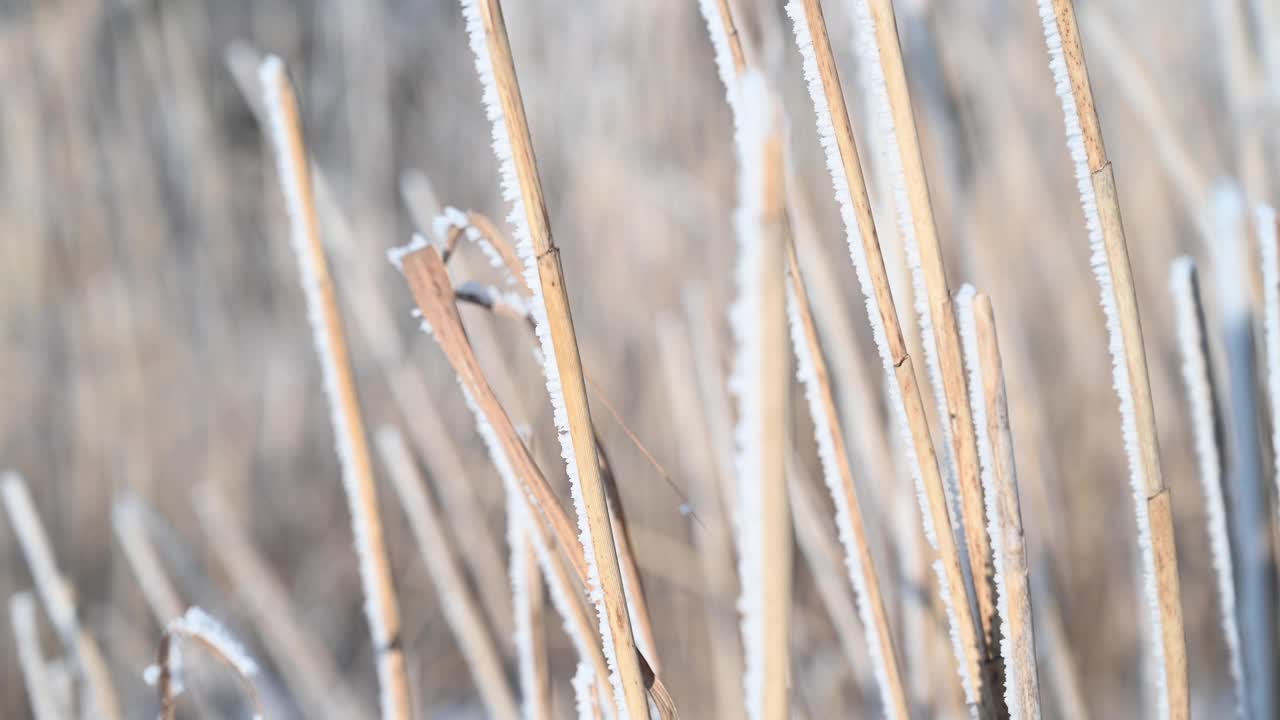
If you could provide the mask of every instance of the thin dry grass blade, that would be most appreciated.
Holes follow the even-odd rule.
[[[180,615],[183,610],[183,604],[147,534],[142,515],[144,511],[139,500],[132,498],[119,500],[113,505],[112,518],[113,528],[130,566],[156,621],[163,627],[169,620]]]

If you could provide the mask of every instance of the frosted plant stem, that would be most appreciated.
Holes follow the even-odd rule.
[[[247,653],[240,642],[218,621],[198,607],[189,607],[185,613],[169,622],[160,643],[157,655],[157,664],[146,671],[148,682],[155,678],[161,707],[159,716],[164,720],[176,720],[177,700],[183,684],[178,674],[178,640],[185,640],[201,648],[232,671],[237,676],[245,690],[249,706],[253,708],[255,720],[263,717],[262,705],[253,678],[258,674],[258,665]]]
[[[79,679],[84,682],[90,704],[86,709],[89,716],[106,720],[117,720],[120,716],[119,703],[101,650],[95,638],[79,622],[71,588],[58,569],[48,537],[22,478],[15,473],[6,471],[0,475],[0,495],[48,617],[67,652],[74,658]]]
[[[1072,0],[1038,0],[1051,70],[1064,115],[1067,144],[1073,163],[1091,248],[1091,263],[1097,279],[1109,337],[1114,382],[1120,405],[1124,441],[1134,498],[1143,573],[1143,593],[1148,609],[1150,652],[1158,693],[1158,716],[1183,720],[1190,713],[1185,643],[1170,493],[1163,480],[1159,459],[1155,420],[1138,306],[1111,164],[1106,155],[1078,31]]]
[[[518,714],[516,702],[505,677],[500,653],[488,633],[477,602],[464,580],[445,532],[438,511],[424,486],[424,481],[399,430],[393,426],[383,426],[376,429],[375,441],[380,455],[407,516],[423,558],[441,601],[443,613],[458,643],[487,710],[494,718],[515,718]]]
[[[1170,269],[1169,285],[1173,303],[1181,372],[1187,399],[1198,472],[1205,506],[1206,523],[1221,615],[1221,624],[1228,653],[1230,675],[1233,683],[1238,717],[1249,717],[1245,711],[1248,697],[1242,655],[1242,639],[1238,626],[1234,570],[1222,484],[1221,417],[1213,381],[1204,311],[1200,296],[1198,275],[1194,261],[1189,257],[1180,257],[1173,262]]]
[[[1277,219],[1275,209],[1263,205],[1256,210],[1256,219],[1263,286],[1263,315],[1267,394],[1269,402],[1272,433],[1273,461],[1273,472],[1277,493],[1280,494],[1280,247],[1277,242]]]
[[[34,720],[57,720],[66,717],[51,686],[50,671],[40,648],[36,601],[30,591],[22,591],[11,596],[9,602],[10,616],[14,639],[29,703]]]
[[[996,713],[1001,716],[1006,709],[999,707],[999,662],[993,629],[995,614],[992,580],[991,551],[983,519],[983,500],[971,408],[955,316],[910,96],[892,0],[852,0],[860,65],[882,157],[889,174],[900,233],[904,243],[922,337],[925,361],[942,430],[944,467],[953,476],[960,514],[952,519],[965,544],[967,565],[979,627],[985,682],[991,684]]]
[[[797,372],[802,383],[814,427],[823,476],[834,503],[840,540],[845,552],[846,569],[857,600],[858,611],[865,630],[871,664],[886,717],[905,720],[910,716],[884,600],[869,544],[844,440],[845,434],[832,392],[828,370],[817,333],[794,244],[787,243],[790,291],[787,297],[793,346],[797,362]]]
[[[318,229],[312,185],[296,98],[280,59],[271,56],[262,63],[260,75],[282,193],[285,198],[291,234],[320,363],[351,517],[367,617],[371,633],[380,689],[380,707],[383,718],[412,718],[400,629],[400,617],[383,539],[371,459],[343,326]]]
[[[981,645],[958,545],[953,534],[945,487],[932,442],[920,390],[896,311],[872,214],[861,165],[820,5],[817,0],[792,0],[788,5],[814,110],[820,139],[846,231],[846,237],[887,381],[890,408],[901,436],[911,441],[904,446],[908,467],[916,485],[926,538],[939,555],[935,568],[939,575],[941,599],[947,610],[953,648],[966,701],[978,714],[989,717],[991,705],[990,688],[980,673]]]
[[[533,292],[532,309],[544,359],[543,367],[578,518],[583,551],[588,561],[590,597],[596,606],[605,653],[612,663],[611,681],[622,718],[647,718],[645,687],[628,611],[603,485],[600,479],[585,384],[559,254],[553,238],[500,3],[496,0],[460,0],[483,91],[485,109],[492,126],[495,152],[501,167],[503,195],[512,205],[511,216],[518,252],[524,264],[526,283]]]
[[[958,291],[956,300],[958,324],[969,380],[988,530],[993,551],[996,604],[999,615],[1000,657],[1003,662],[1006,706],[1012,720],[1039,720],[1041,715],[1039,686],[1031,607],[1031,596],[1003,371],[991,305],[986,295],[977,295],[969,284]]]
[[[533,544],[532,529],[528,527],[523,501],[518,495],[508,492],[506,504],[510,553],[509,574],[512,587],[517,668],[521,692],[521,717],[527,720],[551,720],[550,704],[549,663],[543,624],[543,592],[538,556]]]

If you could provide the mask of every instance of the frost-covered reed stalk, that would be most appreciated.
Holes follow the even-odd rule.
[[[84,683],[87,706],[82,708],[88,717],[116,720],[120,717],[119,703],[101,650],[95,638],[79,622],[70,584],[63,577],[57,566],[47,534],[39,518],[24,481],[14,472],[6,471],[0,475],[0,496],[46,612],[64,647],[74,660],[76,672]]]
[[[400,431],[393,426],[380,426],[375,433],[376,446],[407,516],[424,561],[441,602],[442,610],[463,654],[485,707],[494,718],[515,718],[517,705],[505,677],[500,653],[488,633],[483,618],[454,558],[454,551],[447,538],[438,513]]]
[[[1240,624],[1249,630],[1243,648],[1244,666],[1251,697],[1246,700],[1253,715],[1261,717],[1269,716],[1274,642],[1270,640],[1274,631],[1274,589],[1266,494],[1263,487],[1262,441],[1257,423],[1259,416],[1254,319],[1247,279],[1251,275],[1246,227],[1246,204],[1240,188],[1230,181],[1221,181],[1214,187],[1210,205],[1214,233],[1208,243],[1217,293],[1218,325],[1226,358],[1225,434],[1225,486],[1236,565]]]
[[[533,545],[532,529],[527,526],[525,509],[521,506],[523,499],[508,492],[506,506],[508,544],[510,549],[509,576],[512,590],[514,614],[514,635],[518,677],[521,690],[521,717],[525,720],[550,720],[550,693],[545,636],[542,631],[543,596],[539,561]]]
[[[828,372],[793,244],[788,244],[789,289],[787,306],[792,342],[797,364],[797,374],[803,385],[806,400],[813,423],[823,477],[835,507],[835,517],[841,543],[844,549],[846,570],[857,600],[858,613],[866,634],[867,649],[886,717],[907,719],[909,711],[884,601],[869,542],[844,440],[845,435],[832,391]]]
[[[737,350],[729,386],[737,402],[738,418],[735,430],[735,463],[739,503],[739,571],[743,587],[739,602],[746,667],[744,677],[747,715],[754,720],[770,720],[788,716],[788,698],[791,529],[785,478],[789,358],[786,349],[784,238],[785,228],[782,143],[777,105],[760,74],[751,71],[739,78],[742,109],[738,134],[739,204],[735,220],[738,239],[737,296],[730,317]]]
[[[51,686],[52,681],[49,668],[40,649],[39,630],[37,619],[36,600],[30,591],[22,591],[11,596],[9,600],[10,617],[13,635],[33,720],[58,720],[70,716],[68,710],[61,707],[56,694]]]
[[[121,548],[153,615],[161,626],[182,612],[182,605],[178,593],[167,574],[153,544],[148,537],[143,515],[145,510],[138,499],[130,497],[115,501],[112,510],[112,526]]]
[[[1263,287],[1263,315],[1266,386],[1270,409],[1273,455],[1273,472],[1276,491],[1280,494],[1280,248],[1277,243],[1277,218],[1275,210],[1269,206],[1259,206],[1255,212],[1255,218]]]
[[[988,682],[997,683],[994,626],[995,612],[991,583],[991,553],[983,518],[983,493],[960,342],[912,106],[892,0],[851,0],[861,81],[873,128],[874,146],[888,174],[898,226],[910,272],[925,360],[943,440],[942,456],[953,517],[959,526],[954,529],[963,539],[978,618]]]
[[[518,252],[524,264],[525,282],[532,291],[532,311],[544,359],[543,368],[579,523],[581,544],[588,563],[590,596],[597,610],[604,649],[613,669],[610,678],[623,717],[646,717],[645,688],[632,630],[603,487],[600,480],[586,390],[558,250],[553,239],[499,0],[460,0],[482,90],[485,109],[492,126],[493,147],[500,165],[503,197],[513,205],[510,216]]]
[[[260,720],[264,716],[254,679],[258,672],[258,664],[224,625],[200,608],[192,606],[168,623],[159,646],[156,665],[147,668],[144,676],[148,684],[156,685],[161,707],[159,716],[164,720],[175,720],[177,708],[177,700],[184,687],[180,672],[178,640],[183,640],[199,647],[227,667],[237,676],[245,690],[249,705],[254,709],[253,720]]]
[[[1205,317],[1200,295],[1198,276],[1194,260],[1184,256],[1173,261],[1170,269],[1169,286],[1173,303],[1177,342],[1181,363],[1181,372],[1187,399],[1198,472],[1205,506],[1206,523],[1221,615],[1221,623],[1228,654],[1230,675],[1233,682],[1238,715],[1244,718],[1248,700],[1242,655],[1242,642],[1237,617],[1234,570],[1222,484],[1221,418],[1214,387]]]
[[[999,657],[1003,660],[1005,703],[1011,720],[1038,720],[1040,716],[1039,685],[1035,662],[1036,654],[1032,623],[1030,591],[1003,374],[990,302],[985,295],[977,295],[972,286],[965,284],[956,296],[958,326],[968,374],[975,435],[977,439],[988,533],[992,550],[996,600],[1000,623]]]
[[[408,683],[403,653],[399,613],[379,517],[373,468],[341,317],[317,223],[315,203],[296,97],[280,58],[268,57],[260,68],[260,80],[281,189],[284,197],[293,247],[298,260],[301,281],[320,364],[352,523],[367,618],[370,627],[380,690],[380,707],[383,718],[411,718]]]
[[[952,643],[967,705],[990,708],[990,692],[980,673],[980,641],[957,542],[952,531],[943,479],[932,443],[921,394],[899,322],[868,198],[860,161],[820,5],[816,0],[793,0],[787,4],[815,112],[817,128],[846,232],[846,237],[887,382],[890,410],[903,440],[908,468],[915,483],[926,537],[940,557],[934,567],[940,582],[940,595],[947,609]]]
[[[1163,480],[1158,454],[1155,419],[1138,307],[1111,164],[1106,155],[1071,0],[1038,0],[1051,70],[1064,115],[1067,146],[1072,159],[1091,250],[1090,262],[1100,289],[1100,298],[1106,321],[1115,387],[1119,400],[1124,441],[1133,494],[1143,570],[1142,584],[1151,644],[1150,653],[1159,696],[1158,706],[1160,718],[1185,718],[1189,713],[1186,655],[1170,493]]]

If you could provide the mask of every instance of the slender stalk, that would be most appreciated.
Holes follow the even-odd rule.
[[[256,662],[246,654],[238,641],[219,623],[198,607],[191,607],[183,614],[172,619],[167,625],[157,650],[157,690],[160,701],[160,715],[163,720],[176,720],[180,680],[176,674],[176,641],[180,639],[193,643],[229,669],[239,679],[255,718],[263,717],[262,704],[253,678],[257,675],[258,669]]]
[[[968,705],[979,707],[982,715],[991,716],[991,689],[980,672],[981,641],[972,609],[960,553],[951,529],[946,493],[914,368],[899,322],[866,190],[865,181],[819,0],[792,1],[788,6],[806,67],[805,71],[838,200],[851,253],[867,305],[868,316],[889,384],[890,404],[904,437],[910,438],[909,465],[919,490],[923,522],[927,537],[939,555],[940,592],[948,612],[959,670]]]
[[[517,705],[504,674],[500,653],[488,633],[476,600],[465,583],[444,530],[438,511],[424,486],[424,482],[399,430],[393,426],[382,426],[376,430],[375,443],[412,528],[423,558],[441,600],[443,612],[463,653],[485,706],[494,718],[515,718],[518,714]]]
[[[1000,610],[1003,622],[1000,654],[1004,661],[1007,705],[1012,717],[1028,720],[1040,720],[1041,706],[1027,556],[1025,545],[1003,366],[990,299],[984,294],[977,294],[971,301],[985,410],[986,436],[991,447],[992,463],[992,543],[996,558]]]
[[[787,248],[790,285],[789,308],[792,315],[793,342],[813,422],[825,480],[835,506],[840,538],[846,554],[847,572],[856,595],[876,679],[886,716],[905,720],[909,715],[906,693],[903,685],[885,604],[869,543],[844,440],[844,428],[834,400],[829,374],[817,331],[794,243],[788,241]]]
[[[293,241],[321,365],[353,527],[366,610],[377,666],[382,717],[404,719],[412,717],[402,643],[399,612],[383,537],[371,459],[343,325],[318,228],[311,179],[296,98],[281,61],[271,56],[261,65],[260,74],[282,190],[285,198]]]
[[[892,0],[857,0],[868,3],[892,126],[893,138],[910,216],[911,233],[923,278],[929,311],[920,318],[926,350],[933,350],[943,386],[940,422],[948,423],[961,508],[960,522],[965,539],[980,628],[986,680],[991,686],[998,716],[1008,712],[999,706],[1000,685],[998,647],[995,634],[995,608],[991,549],[984,522],[983,497],[972,414],[956,320],[911,101]]]
[[[1066,122],[1067,141],[1076,169],[1077,179],[1095,258],[1094,263],[1109,331],[1115,383],[1120,403],[1144,568],[1144,584],[1148,602],[1161,717],[1186,718],[1190,713],[1185,642],[1170,492],[1163,479],[1159,458],[1155,419],[1138,305],[1111,163],[1107,157],[1087,71],[1072,0],[1039,0],[1041,18]]]
[[[143,509],[138,499],[130,498],[116,501],[112,510],[112,525],[120,545],[157,622],[163,627],[168,621],[182,613],[183,607],[177,591],[166,573],[154,546],[148,538],[142,517]]]
[[[1198,275],[1194,261],[1188,256],[1175,260],[1171,267],[1169,285],[1174,307],[1178,346],[1196,456],[1205,509],[1207,529],[1221,615],[1221,623],[1228,654],[1230,674],[1233,682],[1238,717],[1250,717],[1247,712],[1249,697],[1242,654],[1243,642],[1238,623],[1235,576],[1222,481],[1223,457],[1221,450],[1223,439],[1223,422],[1214,384],[1205,313],[1200,294]]]
[[[11,596],[9,602],[10,617],[14,639],[29,703],[34,720],[58,720],[67,716],[51,686],[52,678],[40,647],[35,598],[30,591],[22,591]]]
[[[521,715],[526,720],[551,720],[551,695],[549,661],[543,623],[543,586],[533,531],[527,525],[525,508],[516,504],[524,501],[517,495],[507,493],[507,514],[510,555],[509,571],[513,598],[516,656],[521,695]]]
[[[121,717],[118,700],[100,647],[89,631],[80,624],[71,588],[58,569],[48,537],[23,480],[15,473],[7,471],[0,475],[0,494],[48,617],[58,634],[66,651],[73,656],[79,678],[84,681],[89,704],[85,709],[89,716],[106,720],[116,720]]]

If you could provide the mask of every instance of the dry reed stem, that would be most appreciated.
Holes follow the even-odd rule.
[[[63,578],[57,566],[48,537],[24,482],[16,473],[7,471],[0,475],[0,494],[48,617],[58,634],[65,649],[75,659],[77,675],[85,684],[88,707],[84,709],[90,716],[104,720],[117,720],[121,717],[119,704],[102,651],[93,635],[80,624],[69,581]]]
[[[786,304],[785,245],[790,232],[786,215],[780,111],[770,108],[774,115],[760,155],[763,204],[760,217],[751,220],[760,223],[759,277],[752,281],[759,294],[759,316],[748,321],[755,322],[761,356],[753,361],[759,372],[758,377],[744,377],[746,397],[761,415],[759,446],[738,449],[749,454],[747,461],[759,469],[760,487],[740,487],[744,524],[761,523],[751,531],[761,545],[760,577],[764,584],[759,622],[763,623],[760,665],[764,685],[758,720],[785,719],[789,710],[790,660],[789,640],[792,584],[790,512],[786,487],[786,455],[789,444],[789,400],[791,380]],[[744,509],[757,505],[761,515],[749,518]],[[761,493],[758,499],[748,499],[745,494],[753,491]],[[743,587],[744,598],[752,589]],[[748,676],[751,662],[748,644]]]
[[[14,639],[30,707],[34,720],[59,720],[69,715],[56,699],[56,695],[50,686],[49,671],[41,650],[35,598],[29,590],[12,594],[9,600],[10,617]]]
[[[737,521],[738,509],[737,490],[734,482],[731,405],[725,382],[725,373],[718,347],[716,326],[702,290],[699,288],[685,293],[683,308],[689,331],[690,346],[696,373],[696,387],[702,405],[715,471],[713,475],[719,500],[731,528]]]
[[[906,345],[896,310],[873,217],[856,145],[819,0],[803,0],[819,73],[834,127],[834,134],[848,184],[876,301],[885,332],[891,364],[886,370],[893,373],[900,390],[913,445],[922,477],[928,513],[935,530],[937,549],[954,615],[954,630],[965,658],[960,674],[971,679],[984,715],[991,716],[991,689],[981,676],[981,640],[971,606],[961,557],[952,530],[944,486],[912,360]]]
[[[456,373],[460,384],[491,427],[517,477],[523,484],[534,511],[546,524],[534,523],[546,529],[572,566],[582,587],[590,588],[586,559],[572,523],[489,384],[469,343],[454,301],[454,293],[442,259],[436,247],[428,247],[406,255],[401,262],[404,274],[420,311],[432,334]],[[655,695],[665,696],[665,690],[655,676],[651,690]],[[621,609],[626,612],[625,602]]]
[[[160,702],[160,717],[164,720],[176,720],[178,699],[171,667],[171,657],[175,641],[180,638],[196,644],[227,668],[237,677],[245,691],[249,706],[254,709],[253,718],[265,718],[260,697],[256,686],[252,679],[242,671],[236,659],[229,657],[220,646],[201,635],[170,626],[161,637],[157,653],[157,665],[159,672],[157,683],[157,691]]]
[[[1139,311],[1111,163],[1106,154],[1077,26],[1072,0],[1051,0],[1063,47],[1066,67],[1077,109],[1091,183],[1095,194],[1108,267],[1113,281],[1115,301],[1123,340],[1125,367],[1131,391],[1149,516],[1154,567],[1150,568],[1155,579],[1162,637],[1156,639],[1162,646],[1166,669],[1166,697],[1171,717],[1180,720],[1189,716],[1189,695],[1185,641],[1170,492],[1163,479],[1159,457],[1156,426]]]
[[[735,597],[734,551],[732,537],[717,488],[724,480],[719,477],[710,427],[705,410],[700,414],[696,403],[707,395],[699,390],[688,331],[682,323],[669,318],[658,321],[658,344],[676,437],[680,438],[677,448],[684,475],[690,479],[689,488],[691,499],[702,522],[693,526],[693,541],[702,571],[703,603],[712,665],[711,671],[717,717],[743,717],[742,688],[743,657],[737,630],[736,613],[720,604],[721,599]]]
[[[839,494],[832,492],[832,499],[848,517],[852,536],[843,551],[855,557],[863,577],[861,589],[854,583],[855,591],[866,595],[857,599],[867,605],[866,611],[875,627],[867,628],[867,641],[877,643],[871,652],[880,656],[878,662],[883,664],[885,686],[882,691],[888,704],[885,710],[887,717],[905,719],[909,717],[908,703],[898,664],[898,659],[874,560],[867,537],[862,511],[853,480],[842,422],[834,400],[828,369],[818,334],[794,242],[788,237],[786,253],[793,301],[799,318],[812,368],[823,419],[815,418],[815,428],[826,428],[833,451],[834,468],[839,480]]]
[[[382,426],[376,432],[375,443],[408,519],[424,561],[441,600],[442,610],[466,659],[481,697],[489,713],[496,718],[514,718],[519,715],[517,704],[504,674],[501,655],[487,631],[476,601],[466,583],[454,557],[454,550],[447,538],[437,509],[424,486],[424,482],[399,430],[393,426]]]
[[[261,74],[282,191],[286,205],[325,382],[326,391],[352,522],[380,688],[380,704],[383,718],[403,720],[413,717],[402,644],[399,611],[384,542],[371,459],[343,325],[318,227],[309,165],[295,93],[280,61],[270,57],[263,65]]]
[[[585,383],[558,249],[553,238],[536,166],[536,161],[499,0],[483,0],[478,3],[483,23],[495,82],[507,128],[523,206],[536,260],[554,358],[545,358],[548,363],[554,362],[560,379],[569,434],[576,461],[581,499],[585,508],[584,529],[591,542],[601,595],[598,605],[616,654],[614,659],[626,715],[633,718],[647,717],[645,686],[631,625],[603,486],[599,474]]]
[[[330,653],[301,624],[289,598],[287,590],[256,550],[222,495],[208,482],[194,488],[192,505],[213,553],[223,567],[247,608],[249,617],[289,690],[308,718],[326,718],[330,720],[346,720],[367,717],[360,704],[345,685]]]
[[[1007,689],[1025,720],[1040,720],[1041,708],[1028,563],[1025,545],[1004,374],[992,306],[988,295],[979,293],[973,300],[973,311],[980,359],[982,388],[993,461],[993,480],[996,487],[998,524],[1001,535],[1001,561],[1008,625],[1001,630],[1009,642],[1009,655],[1002,660],[1014,670],[1005,677],[1012,686]]]
[[[962,518],[958,519],[964,533],[980,626],[985,673],[997,716],[1007,716],[1000,693],[999,648],[995,633],[996,615],[990,543],[983,520],[985,515],[976,442],[963,359],[951,293],[948,282],[905,71],[892,0],[867,0],[870,8],[904,177],[912,224],[915,231],[933,326],[937,355],[949,417],[939,419],[950,424],[961,504]]]
[[[119,500],[113,505],[112,516],[113,528],[129,565],[158,624],[163,627],[172,619],[182,614],[184,607],[153,545],[148,537],[142,515],[144,511],[139,501],[134,497]]]
[[[527,658],[519,659],[518,663],[530,673],[528,677],[521,676],[522,688],[522,715],[528,720],[552,720],[550,663],[544,627],[545,608],[542,575],[536,550],[532,543],[537,541],[533,535],[536,531],[527,527],[528,522],[521,520],[518,530],[524,537],[513,551],[511,557],[512,577],[522,579],[523,587],[513,592],[518,599],[513,604],[517,615],[516,626],[520,627],[522,623],[528,630]],[[509,509],[508,516],[510,522],[513,513]]]

